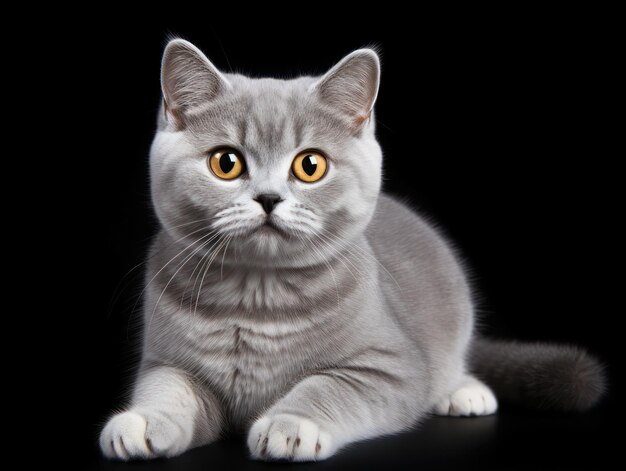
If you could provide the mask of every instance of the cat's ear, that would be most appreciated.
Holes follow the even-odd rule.
[[[349,118],[356,130],[360,130],[370,117],[377,96],[380,79],[380,62],[377,53],[371,49],[359,49],[345,57],[328,72],[317,82],[313,86],[313,90],[319,94],[320,99],[328,105],[335,108]]]
[[[161,71],[161,82],[166,118],[174,120],[176,125],[183,127],[186,116],[212,100],[226,89],[230,88],[230,84],[226,79],[198,48],[189,42],[181,39],[173,39],[167,45],[163,55]]]

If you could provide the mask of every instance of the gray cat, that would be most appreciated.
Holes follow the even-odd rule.
[[[495,414],[499,398],[568,410],[584,410],[596,403],[605,388],[602,367],[582,350],[571,347],[476,340],[472,296],[463,270],[450,247],[436,231],[406,206],[380,192],[382,151],[376,141],[372,109],[379,89],[379,59],[372,49],[355,50],[321,78],[304,77],[293,80],[252,79],[239,75],[220,73],[195,46],[178,38],[167,45],[162,62],[163,107],[151,152],[152,201],[162,227],[149,256],[145,293],[143,357],[130,404],[107,421],[99,443],[105,456],[124,460],[176,455],[218,439],[225,430],[244,431],[253,459],[324,460],[350,442],[409,429],[431,414],[462,416]]]

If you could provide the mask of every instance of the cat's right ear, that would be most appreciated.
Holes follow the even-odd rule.
[[[199,110],[225,90],[230,88],[230,84],[226,79],[198,48],[189,42],[181,39],[173,39],[167,45],[163,55],[161,71],[161,83],[164,102],[164,111],[167,120],[179,128],[185,127],[185,120],[195,111]]]
[[[316,91],[321,100],[348,118],[353,129],[358,132],[370,120],[373,107],[377,97],[380,80],[380,63],[378,55],[373,49],[358,49],[344,58],[312,86],[312,90]]]

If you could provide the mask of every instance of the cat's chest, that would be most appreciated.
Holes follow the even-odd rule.
[[[315,355],[315,345],[311,343],[312,326],[309,321],[292,319],[288,322],[272,321],[245,320],[233,315],[230,319],[210,320],[196,320],[193,327],[181,319],[174,327],[178,332],[174,354],[172,360],[193,370],[196,375],[217,389],[221,396],[234,405],[244,404],[249,407],[269,399],[284,389],[286,385],[313,365],[309,358]]]
[[[278,271],[266,270],[247,270],[233,269],[224,274],[220,273],[219,280],[216,273],[213,282],[205,283],[199,297],[200,302],[208,311],[223,310],[234,310],[245,311],[253,314],[265,311],[271,313],[277,310],[295,309],[302,304],[302,298],[317,294],[305,286],[301,286],[300,277],[294,277]]]
[[[308,273],[259,272],[224,269],[224,273],[207,273],[201,292],[193,296],[193,304],[188,305],[176,296],[185,289],[173,290],[162,298],[156,322],[150,324],[147,336],[148,354],[190,372],[201,381],[209,386],[241,417],[250,416],[273,401],[302,376],[331,363],[345,346],[346,326],[340,307],[337,284],[328,284],[322,274],[310,269]]]

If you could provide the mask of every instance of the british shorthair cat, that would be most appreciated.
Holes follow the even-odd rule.
[[[193,45],[177,38],[167,44],[162,64],[163,103],[150,157],[152,199],[161,228],[149,255],[145,292],[142,360],[129,404],[111,417],[101,433],[100,446],[105,456],[124,460],[176,455],[216,440],[224,430],[245,432],[250,453],[254,459],[323,460],[351,442],[407,430],[432,414],[462,416],[495,414],[499,399],[562,409],[586,409],[596,403],[605,387],[601,365],[584,351],[574,347],[485,340],[475,335],[472,296],[464,271],[448,244],[428,223],[408,207],[381,192],[381,149],[376,139],[373,109],[379,88],[380,68],[376,51],[364,48],[348,55],[323,76],[281,80],[222,73]]]

